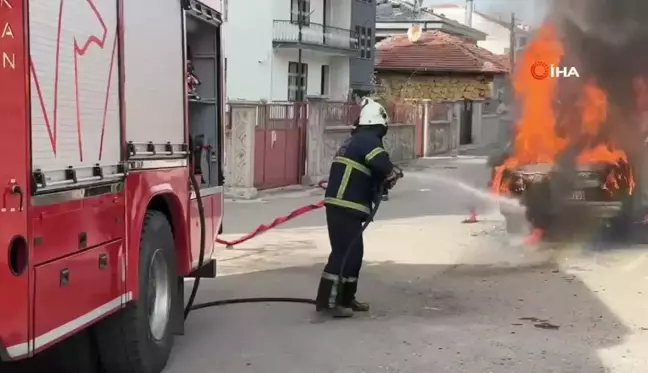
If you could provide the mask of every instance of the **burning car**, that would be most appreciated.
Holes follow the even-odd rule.
[[[577,231],[578,227],[596,221],[608,222],[617,217],[622,212],[623,204],[632,192],[633,185],[628,164],[621,160],[615,163],[602,162],[578,165],[575,170],[562,170],[554,164],[541,163],[524,165],[516,168],[508,168],[502,171],[498,193],[518,200],[520,205],[501,203],[500,209],[506,220],[507,231],[511,233],[519,233],[524,230],[525,222],[530,223],[531,227],[544,230]]]
[[[550,22],[542,26],[516,62],[516,69],[512,77],[516,108],[514,135],[506,149],[489,160],[493,169],[490,187],[493,193],[518,200],[520,205],[502,203],[500,208],[507,221],[507,229],[512,232],[521,231],[527,222],[542,236],[553,229],[575,233],[582,224],[588,224],[593,220],[611,220],[629,210],[635,198],[629,198],[634,188],[634,181],[626,150],[636,152],[644,145],[640,122],[639,107],[618,105],[621,95],[611,96],[610,88],[602,83],[610,83],[598,76],[583,74],[582,78],[539,78],[531,72],[538,63],[558,66],[581,61],[575,53],[576,49],[568,49],[564,43],[564,33]],[[648,97],[647,88],[644,95],[640,89],[636,93],[636,98]],[[646,76],[645,87],[648,88],[648,74]]]

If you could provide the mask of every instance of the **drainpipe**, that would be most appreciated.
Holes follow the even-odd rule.
[[[303,85],[301,85],[303,77],[302,56],[302,50],[301,46],[302,40],[303,18],[301,8],[300,10],[298,6],[298,77],[299,81],[298,81],[300,92]],[[304,101],[306,94],[304,91],[302,96],[300,96],[300,101]]]
[[[306,14],[302,10],[298,8],[298,74],[300,83],[304,76],[303,66],[302,61],[302,49],[301,44],[303,40],[303,19]],[[300,102],[306,101],[307,91],[304,91],[302,96]],[[309,17],[313,14],[314,10],[308,14]]]

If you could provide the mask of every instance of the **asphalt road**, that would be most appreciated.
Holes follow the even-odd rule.
[[[240,304],[196,311],[188,319],[185,336],[178,338],[166,372],[278,373],[391,372],[548,373],[648,372],[648,298],[648,252],[642,248],[625,248],[614,250],[590,250],[588,242],[536,247],[519,246],[519,238],[506,235],[496,204],[482,190],[489,175],[481,159],[422,161],[406,170],[406,176],[396,188],[365,235],[365,263],[360,281],[360,298],[372,303],[372,312],[347,320],[328,320],[317,316],[311,306],[294,304]],[[323,211],[315,211],[245,244],[218,253],[220,277],[203,282],[197,301],[254,296],[276,296],[313,297],[328,250]],[[319,201],[322,192],[301,192],[253,201],[227,203],[225,238],[234,238],[301,205]],[[461,224],[471,207],[478,209],[480,221],[474,224]]]

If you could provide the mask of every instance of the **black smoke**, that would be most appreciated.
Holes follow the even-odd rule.
[[[566,54],[564,60],[577,66],[583,83],[591,79],[595,80],[598,86],[606,92],[610,108],[609,120],[602,129],[606,136],[617,137],[616,141],[634,152],[642,132],[637,113],[643,108],[638,107],[635,85],[638,77],[648,77],[648,0],[558,0],[553,3],[551,16],[558,27],[562,36]]]

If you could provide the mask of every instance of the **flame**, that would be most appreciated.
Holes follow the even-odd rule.
[[[608,95],[597,84],[595,80],[575,77],[569,78],[551,78],[539,79],[530,72],[538,62],[548,65],[560,66],[566,53],[557,29],[554,25],[548,23],[543,25],[524,53],[516,64],[516,72],[513,78],[513,85],[520,107],[520,117],[516,127],[514,152],[501,166],[497,167],[492,184],[492,192],[500,194],[509,192],[507,184],[504,179],[505,170],[519,167],[524,165],[541,163],[554,164],[559,156],[571,145],[580,144],[582,149],[575,160],[579,164],[608,163],[614,165],[627,163],[627,155],[613,144],[612,139],[601,140],[604,127],[610,116]],[[558,99],[558,89],[562,79],[571,79],[567,82],[574,91],[575,104],[561,103]],[[618,188],[618,181],[627,180],[630,185],[635,186],[628,169],[627,176],[614,171],[609,177],[605,187],[610,189]],[[648,85],[644,79],[637,79],[634,84],[637,95],[648,107]]]

